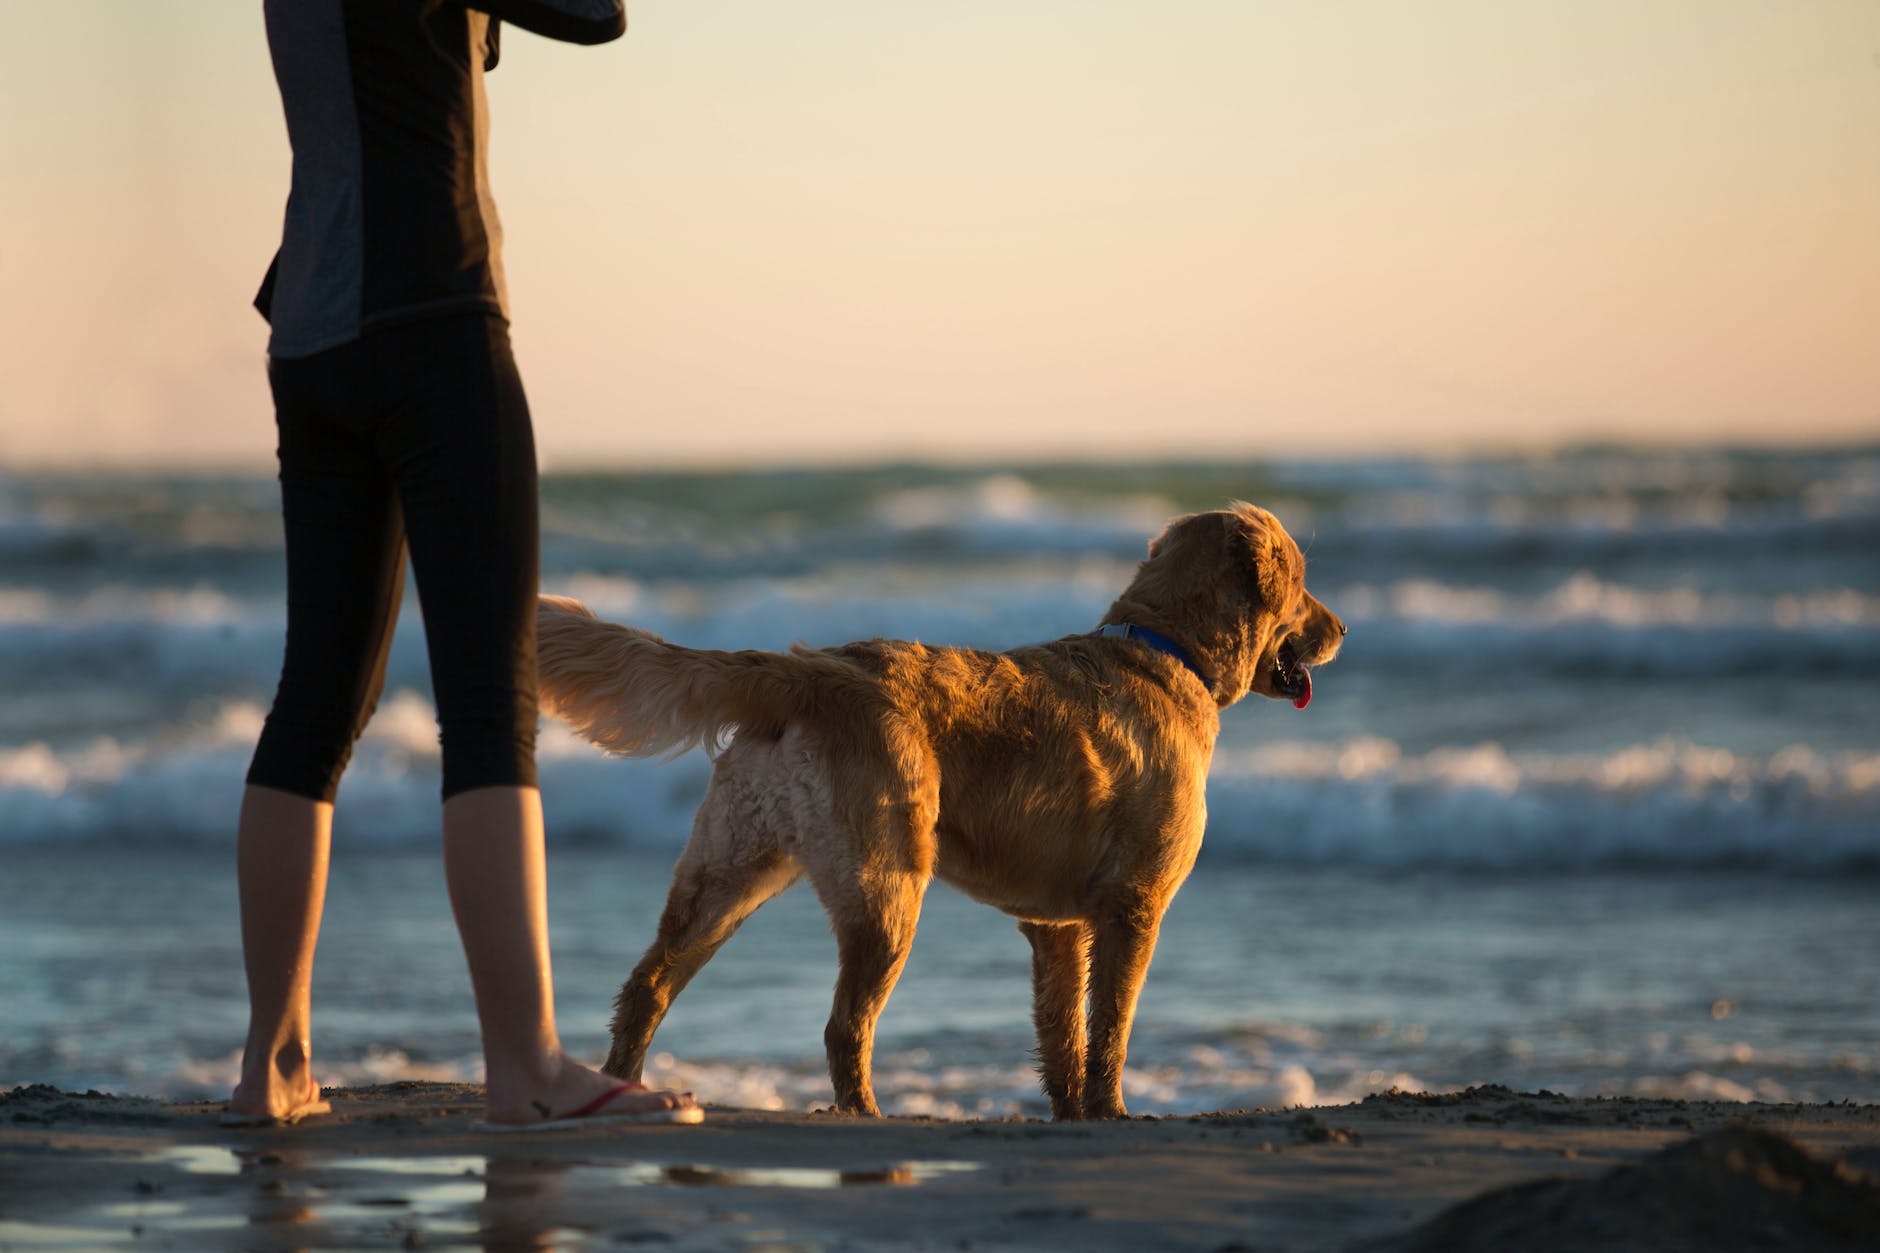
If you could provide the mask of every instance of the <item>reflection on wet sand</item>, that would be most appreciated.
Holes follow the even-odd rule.
[[[304,1226],[319,1221],[313,1205],[327,1196],[326,1192],[300,1176],[305,1170],[305,1154],[295,1150],[270,1150],[266,1151],[241,1151],[236,1154],[244,1173],[260,1176],[249,1195],[247,1221],[251,1226],[272,1227]]]
[[[722,1168],[694,1165],[675,1165],[653,1168],[660,1178],[634,1180],[641,1183],[662,1182],[687,1186],[723,1186],[809,1188],[813,1189],[876,1185],[907,1186],[945,1175],[975,1171],[981,1168],[975,1163],[948,1161],[896,1162],[885,1166],[848,1169],[829,1169],[790,1167],[768,1168]],[[636,1167],[629,1170],[649,1169]]]
[[[862,1186],[911,1186],[942,1176],[979,1170],[977,1162],[911,1161],[837,1168],[642,1162],[610,1163],[518,1153],[417,1157],[363,1156],[337,1157],[296,1149],[175,1145],[141,1159],[202,1181],[202,1198],[151,1197],[109,1206],[106,1214],[128,1225],[116,1232],[71,1230],[62,1234],[83,1244],[155,1235],[267,1229],[269,1245],[324,1244],[334,1240],[397,1241],[413,1246],[549,1251],[584,1243],[595,1234],[567,1222],[571,1193],[603,1197],[617,1189],[647,1187],[829,1189]],[[198,1203],[208,1195],[241,1192],[241,1212],[232,1213]],[[54,1232],[35,1229],[10,1232],[14,1240],[44,1240]],[[301,1237],[288,1234],[294,1228],[309,1228]]]
[[[481,1236],[487,1248],[538,1251],[554,1250],[582,1239],[585,1233],[569,1229],[550,1217],[563,1193],[564,1164],[550,1159],[516,1156],[493,1156],[486,1159],[483,1174],[483,1196],[477,1208]]]

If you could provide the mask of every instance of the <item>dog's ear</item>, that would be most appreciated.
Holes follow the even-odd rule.
[[[1229,521],[1230,542],[1236,547],[1258,598],[1267,609],[1278,612],[1291,600],[1295,589],[1302,581],[1294,551],[1278,521],[1269,512],[1237,500],[1224,515]]]
[[[1170,519],[1161,533],[1149,541],[1147,555],[1152,559],[1158,556],[1164,548],[1185,525],[1193,521],[1199,515],[1187,514]]]
[[[1277,611],[1292,599],[1294,590],[1300,581],[1295,570],[1291,549],[1281,540],[1268,535],[1254,554],[1257,584],[1263,601],[1270,608]]]

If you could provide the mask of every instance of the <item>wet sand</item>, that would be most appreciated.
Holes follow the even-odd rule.
[[[1581,1187],[1607,1187],[1599,1247],[1628,1248],[1627,1214],[1641,1208],[1658,1223],[1716,1221],[1704,1188],[1749,1204],[1763,1192],[1791,1209],[1757,1209],[1751,1247],[1880,1247],[1880,1124],[1880,1106],[1572,1099],[1489,1088],[1451,1096],[1388,1094],[1351,1106],[1272,1112],[1261,1110],[1103,1124],[854,1119],[825,1113],[773,1113],[709,1107],[704,1126],[607,1128],[496,1137],[473,1132],[481,1090],[457,1084],[402,1083],[329,1091],[335,1115],[296,1128],[238,1131],[217,1126],[218,1107],[24,1088],[0,1095],[0,1248],[322,1249],[326,1248],[527,1249],[639,1246],[664,1250],[961,1249],[1309,1249],[1461,1247],[1472,1230],[1539,1248],[1583,1247],[1561,1223],[1595,1207]],[[1707,1132],[1719,1137],[1697,1184],[1681,1173],[1614,1172]],[[1813,1176],[1797,1183],[1726,1138],[1735,1128],[1784,1136]],[[1447,1214],[1460,1201],[1550,1176],[1569,1183],[1516,1192]],[[1797,1215],[1792,1206],[1826,1189],[1837,1208]],[[1509,1236],[1531,1217],[1559,1238]]]

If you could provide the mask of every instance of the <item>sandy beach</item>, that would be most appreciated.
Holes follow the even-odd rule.
[[[704,1126],[619,1128],[495,1137],[473,1131],[481,1094],[474,1086],[412,1082],[330,1091],[335,1115],[297,1128],[236,1132],[217,1125],[218,1107],[24,1087],[0,1096],[0,1249],[83,1248],[113,1245],[177,1249],[654,1247],[674,1250],[977,1249],[1876,1248],[1880,1240],[1880,1106],[1574,1099],[1486,1087],[1455,1095],[1383,1094],[1354,1105],[1289,1111],[1254,1110],[1104,1124],[878,1119],[711,1108]]]

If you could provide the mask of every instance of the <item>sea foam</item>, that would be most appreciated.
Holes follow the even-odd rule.
[[[1757,866],[1800,873],[1880,868],[1880,754],[1819,752],[1804,745],[1756,756],[1669,738],[1586,755],[1515,752],[1491,742],[1411,754],[1389,739],[1359,737],[1336,743],[1286,742],[1218,751],[1209,780],[1206,855],[1301,865],[1517,870],[1642,866]],[[62,752],[42,742],[0,750],[0,802],[8,841],[82,838],[215,841],[228,838],[262,709],[254,702],[230,702],[193,732],[132,745],[104,737]],[[699,752],[670,763],[610,758],[549,723],[538,748],[545,802],[553,834],[577,841],[677,848],[685,838],[710,766]],[[366,842],[394,846],[431,839],[436,828],[437,735],[430,703],[409,689],[389,697],[370,725],[342,785],[339,823]]]

